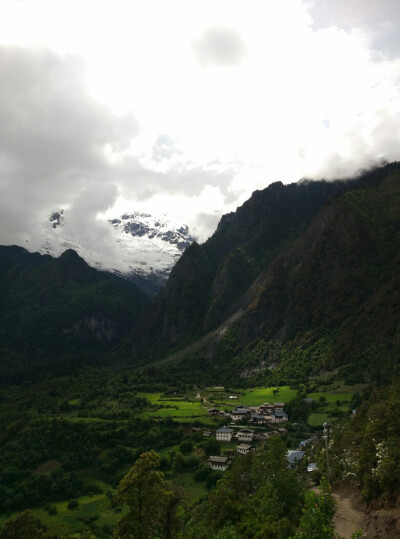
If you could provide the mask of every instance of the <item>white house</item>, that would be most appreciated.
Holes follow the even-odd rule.
[[[251,413],[251,417],[250,419],[252,423],[259,424],[263,424],[266,422],[266,418],[265,415],[259,413],[253,412]]]
[[[252,441],[253,440],[254,432],[252,429],[243,429],[237,432],[237,437],[240,442]]]
[[[233,434],[233,429],[232,429],[228,427],[222,427],[216,431],[216,439],[219,441],[226,442],[230,442],[232,438]]]
[[[208,462],[210,466],[213,470],[220,471],[226,471],[230,464],[230,459],[229,457],[219,456],[211,456],[208,458]]]
[[[235,408],[235,409],[231,411],[231,417],[233,421],[238,421],[244,418],[250,418],[251,416],[251,409],[248,407],[242,405]]]
[[[237,452],[241,454],[245,455],[252,451],[256,451],[256,448],[253,446],[249,444],[241,443],[243,444],[238,445],[236,449]]]
[[[287,422],[288,420],[288,416],[286,412],[282,411],[276,411],[272,416],[272,422],[276,423]]]

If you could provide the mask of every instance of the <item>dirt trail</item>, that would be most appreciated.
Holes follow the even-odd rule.
[[[352,507],[351,499],[342,495],[337,493],[333,493],[334,498],[337,503],[337,511],[334,519],[335,529],[338,534],[346,539],[350,539],[351,535],[354,531],[363,529],[363,513],[357,510]]]

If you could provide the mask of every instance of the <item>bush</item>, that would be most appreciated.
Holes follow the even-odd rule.
[[[216,471],[214,471],[207,476],[206,481],[206,486],[208,490],[210,490],[215,486],[219,479],[221,479],[223,476],[222,472]]]
[[[206,465],[202,465],[194,474],[194,478],[196,482],[205,481],[208,476],[212,473],[212,471],[210,467]]]
[[[67,507],[70,510],[77,509],[79,507],[79,503],[78,500],[74,499],[73,499],[69,501]]]
[[[189,440],[184,440],[180,445],[180,451],[184,454],[190,453],[193,449],[193,445],[191,441]]]

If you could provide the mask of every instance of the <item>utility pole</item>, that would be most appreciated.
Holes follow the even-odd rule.
[[[330,473],[329,464],[328,445],[328,437],[329,429],[328,431],[329,423],[324,422],[323,426],[324,430],[323,431],[323,438],[325,442],[326,463],[326,467],[327,479],[329,480]]]

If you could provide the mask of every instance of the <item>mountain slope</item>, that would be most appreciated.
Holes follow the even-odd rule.
[[[109,347],[121,339],[149,305],[148,299],[133,285],[126,281],[91,268],[72,250],[65,251],[58,259],[36,253],[29,253],[22,248],[14,246],[8,247],[0,246],[0,374],[4,380],[16,380],[22,377],[32,378],[41,370],[67,369],[70,365],[98,358],[105,347]]]
[[[142,352],[150,349],[152,354],[164,353],[166,349],[187,343],[216,327],[235,312],[239,300],[265,268],[298,237],[306,230],[312,220],[326,203],[346,190],[378,182],[389,171],[387,167],[366,175],[355,182],[301,182],[284,186],[279,182],[271,185],[263,191],[256,191],[248,201],[234,213],[224,216],[213,236],[202,245],[194,244],[188,248],[171,273],[165,289],[153,309],[144,320],[142,324],[132,332],[133,349]]]
[[[230,321],[218,324],[200,346],[192,346],[179,354],[192,374],[196,370],[231,381],[239,376],[266,376],[273,380],[291,380],[318,368],[344,364],[353,360],[352,373],[362,372],[365,367],[371,375],[378,352],[382,368],[398,353],[399,315],[398,303],[400,266],[398,253],[400,222],[400,166],[395,163],[366,175],[356,181],[338,185],[342,193],[314,209],[314,216],[286,216],[286,228],[271,218],[271,212],[264,211],[271,223],[271,240],[266,245],[259,241],[260,221],[256,221],[252,238],[243,250],[247,256],[251,246],[258,255],[252,259],[264,266],[239,299],[236,293],[244,289],[241,283],[235,288],[235,279],[229,285],[235,289],[230,298],[229,308],[221,308],[219,313],[225,317],[237,313]],[[207,256],[221,233],[220,229],[204,246],[192,246],[182,258],[171,275],[164,296],[145,320],[150,323],[155,351],[160,342],[166,347],[191,341],[188,335],[202,336],[210,328],[207,323],[213,299],[213,285],[221,279],[232,249],[212,265]],[[184,316],[182,322],[177,316],[181,308],[188,318],[191,306],[186,299],[194,287],[199,301],[195,315],[198,324],[189,325]],[[142,339],[138,339],[137,329],[133,333],[133,347],[143,346],[146,327],[141,323]],[[284,198],[286,187],[274,185],[266,190],[271,201],[271,190],[276,189]],[[246,264],[235,263],[234,267],[241,279],[245,274]],[[229,218],[235,223],[239,211]],[[231,238],[229,226],[225,248]],[[299,223],[293,232],[291,226],[293,222]],[[253,196],[247,207],[254,204]],[[294,212],[299,207],[293,203]]]

